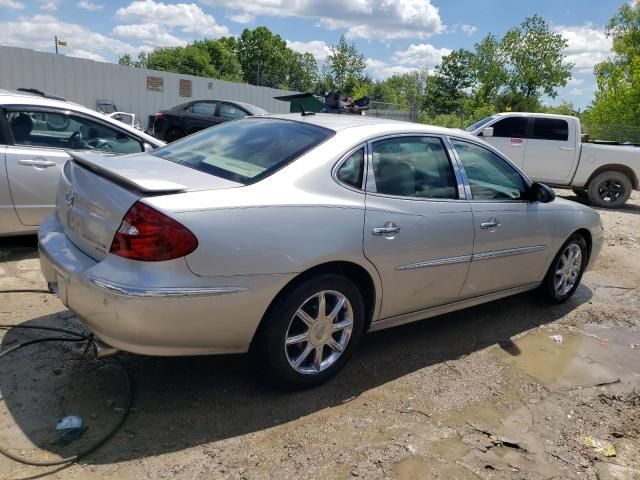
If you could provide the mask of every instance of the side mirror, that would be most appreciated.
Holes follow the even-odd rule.
[[[555,193],[553,189],[546,185],[541,183],[535,183],[531,184],[530,191],[530,197],[531,201],[537,202],[546,203],[552,202],[555,198]]]
[[[482,132],[482,136],[485,137],[493,137],[494,135],[494,128],[492,127],[485,127]]]

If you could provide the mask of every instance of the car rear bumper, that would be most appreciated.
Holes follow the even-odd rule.
[[[110,255],[99,263],[86,255],[68,240],[55,213],[44,221],[38,233],[41,267],[45,279],[64,304],[80,318],[82,322],[104,342],[119,349],[141,354],[169,356],[246,352],[261,319],[273,297],[288,282],[290,275],[272,275],[221,277],[198,277],[189,270],[184,259],[150,263],[135,262]]]

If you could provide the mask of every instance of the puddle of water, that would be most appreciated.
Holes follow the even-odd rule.
[[[585,385],[633,377],[640,372],[640,350],[629,348],[629,344],[640,343],[640,332],[622,328],[602,328],[590,327],[581,333],[562,328],[554,329],[542,329],[524,336],[514,342],[516,348],[510,347],[508,351],[496,350],[500,360],[532,378],[540,384],[563,387]],[[558,343],[551,338],[552,335],[562,335],[562,342]]]

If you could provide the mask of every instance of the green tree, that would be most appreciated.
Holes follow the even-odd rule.
[[[289,56],[289,68],[286,83],[283,87],[292,90],[308,92],[312,92],[315,88],[318,81],[318,66],[315,57],[310,53],[302,53],[290,51]]]
[[[252,84],[273,87],[278,87],[286,85],[290,67],[291,51],[287,46],[285,41],[278,35],[273,33],[267,27],[261,26],[251,30],[245,28],[236,42],[235,51],[242,68],[245,81]],[[230,44],[229,39],[223,42]]]
[[[327,59],[327,67],[325,74],[332,84],[336,88],[346,95],[351,95],[356,85],[363,79],[366,66],[365,57],[356,48],[354,43],[348,43],[342,34],[337,44],[331,48],[331,53]]]
[[[595,72],[597,87],[594,100],[591,106],[582,117],[588,132],[595,139],[640,142],[640,132],[628,130],[628,126],[640,126],[640,4],[637,2],[632,5],[624,3],[608,24],[604,33],[612,39],[614,57],[595,66]]]
[[[134,67],[141,68],[147,68],[148,60],[147,53],[141,51],[138,53],[137,60],[134,60],[131,55],[127,53],[119,57],[118,62],[121,65]]]
[[[500,41],[492,34],[488,34],[483,40],[475,44],[475,50],[470,58],[469,67],[473,83],[474,94],[480,98],[485,103],[489,103],[495,99],[499,91],[507,82],[507,72],[505,63],[504,53]]]
[[[217,71],[217,78],[230,81],[243,82],[243,76],[242,68],[236,56],[235,51],[229,48],[227,44],[219,40],[207,39],[197,41],[192,42],[194,46],[208,53],[211,63]]]
[[[557,88],[565,86],[570,77],[573,65],[564,61],[565,57],[562,52],[568,45],[567,40],[561,35],[551,31],[546,21],[539,16],[527,17],[522,24],[509,30],[505,35],[501,43],[507,65],[508,83],[512,91],[521,93],[525,98],[538,97],[544,94],[554,99],[557,94]]]
[[[148,54],[147,61],[147,68],[204,77],[218,78],[218,71],[212,63],[209,53],[195,45],[191,44],[184,47],[165,47],[157,48]]]

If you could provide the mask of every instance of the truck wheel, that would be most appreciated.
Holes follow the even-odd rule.
[[[581,198],[588,198],[587,190],[583,188],[574,188],[572,189],[575,195]]]
[[[631,181],[625,174],[618,171],[607,171],[599,174],[589,182],[587,192],[589,200],[593,205],[605,208],[616,208],[621,206],[629,199],[632,189],[632,185]]]

